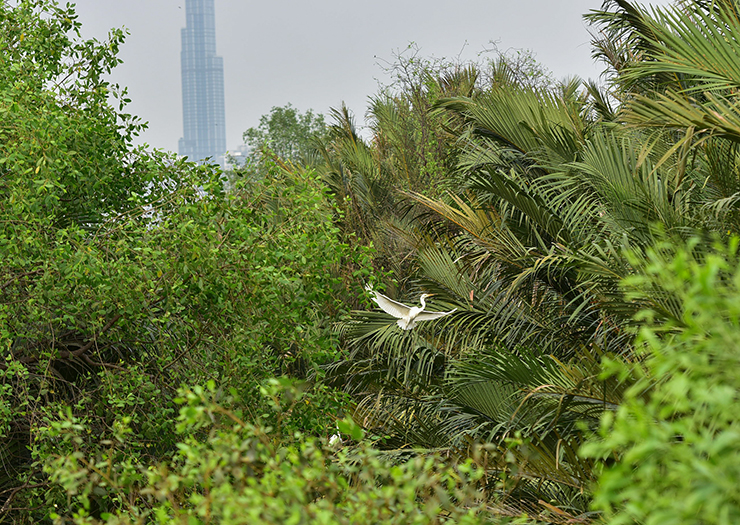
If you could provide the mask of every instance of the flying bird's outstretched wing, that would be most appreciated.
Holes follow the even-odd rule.
[[[415,321],[425,321],[437,319],[450,314],[457,310],[456,308],[452,310],[445,312],[422,312],[416,316]]]
[[[397,318],[404,318],[408,317],[411,307],[405,305],[399,302],[393,300],[381,294],[368,285],[365,289],[372,294],[373,301],[385,312]]]

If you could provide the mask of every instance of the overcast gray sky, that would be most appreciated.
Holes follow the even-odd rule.
[[[241,135],[273,107],[291,103],[301,111],[309,109],[324,113],[345,101],[362,125],[368,97],[377,91],[377,81],[388,81],[378,62],[392,61],[394,52],[405,49],[412,41],[420,48],[423,56],[452,57],[473,58],[495,41],[500,49],[529,49],[558,78],[577,75],[586,78],[597,78],[601,69],[590,60],[590,36],[581,15],[601,6],[601,0],[363,0],[271,0],[265,1],[215,0],[218,54],[224,58],[227,142],[229,150],[241,144]],[[113,74],[112,80],[128,87],[132,101],[127,110],[149,122],[149,129],[140,139],[154,147],[176,151],[182,128],[180,69],[180,30],[185,24],[185,0],[75,0],[84,38],[104,38],[110,28],[124,26],[131,32],[119,55],[123,62]],[[669,4],[670,0],[653,0],[652,4]]]

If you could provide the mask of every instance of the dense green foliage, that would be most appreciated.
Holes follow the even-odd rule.
[[[90,498],[103,487],[117,497],[115,515],[102,515],[110,523],[138,523],[149,518],[158,523],[282,524],[287,523],[346,524],[407,523],[463,523],[472,525],[486,522],[485,503],[478,488],[485,473],[470,462],[450,467],[437,456],[416,457],[398,466],[367,446],[337,451],[321,440],[297,436],[294,444],[286,444],[284,434],[243,421],[241,411],[233,412],[212,400],[217,395],[212,381],[207,388],[184,392],[178,403],[184,403],[177,429],[186,436],[195,427],[209,430],[208,440],[188,437],[178,444],[178,454],[170,461],[147,470],[130,459],[121,463],[116,457],[126,440],[127,428],[121,426],[102,456],[92,459],[81,452],[79,434],[85,429],[75,420],[62,421],[51,427],[50,432],[61,439],[67,450],[53,455],[47,469],[52,478],[83,503],[77,521],[84,524]],[[305,400],[298,394],[289,404],[272,407],[278,415],[286,415]],[[342,423],[346,430],[360,438],[362,431],[351,422]],[[417,504],[417,495],[424,495],[424,505]]]
[[[435,308],[457,312],[407,333],[398,330],[385,313],[359,312],[340,328],[352,353],[330,370],[358,400],[358,412],[369,431],[386,436],[380,447],[444,449],[465,458],[474,443],[492,444],[500,451],[498,469],[515,482],[503,487],[502,496],[533,516],[553,505],[564,519],[592,520],[589,494],[601,471],[600,461],[578,452],[603,417],[619,407],[639,374],[600,377],[602,359],[634,362],[641,309],[653,310],[656,323],[672,323],[683,315],[682,301],[655,283],[638,295],[624,293],[623,280],[647,273],[649,249],[666,240],[679,246],[694,238],[700,255],[709,245],[707,239],[737,234],[738,155],[733,126],[737,91],[733,57],[739,29],[735,2],[686,3],[650,13],[627,1],[605,1],[602,10],[588,15],[604,38],[596,43],[595,56],[608,62],[609,91],[575,81],[558,85],[531,83],[525,74],[503,74],[514,67],[504,60],[490,64],[422,65],[391,102],[370,109],[378,124],[370,144],[337,140],[327,167],[342,166],[356,184],[343,187],[359,210],[345,213],[347,230],[370,231],[380,262],[393,270],[397,281],[386,284],[390,296],[412,303],[421,291],[437,292]],[[441,138],[438,168],[433,174],[417,166],[412,173],[434,177],[417,185],[399,169],[420,158],[418,137]],[[377,188],[403,188],[391,204],[376,205]],[[342,195],[336,177],[328,179],[337,194]],[[385,147],[387,137],[402,147]],[[413,127],[402,116],[415,114]],[[347,129],[346,119],[338,119],[338,128]]]
[[[18,8],[1,8],[3,136],[0,164],[0,346],[2,350],[0,404],[0,454],[2,458],[0,519],[37,524],[47,518],[53,505],[65,505],[66,497],[44,472],[47,459],[57,453],[58,441],[51,430],[59,419],[71,417],[85,426],[80,449],[91,456],[99,455],[123,425],[132,431],[118,458],[146,462],[169,456],[177,449],[175,392],[179,386],[217,378],[222,389],[234,389],[255,417],[265,419],[259,385],[277,375],[306,379],[318,364],[332,359],[336,351],[329,322],[343,311],[341,269],[347,260],[363,267],[364,249],[341,244],[322,185],[310,176],[273,177],[264,183],[241,186],[226,194],[218,173],[159,154],[135,150],[130,143],[138,125],[110,105],[103,73],[114,63],[120,33],[104,44],[72,38],[78,28],[72,8],[57,8],[45,2],[22,2]],[[344,396],[318,386],[310,395],[314,401],[293,412],[287,427],[324,436],[335,426],[327,415],[345,405]],[[112,496],[98,493],[94,506],[103,507]]]
[[[74,11],[45,0],[26,0],[0,7],[0,517],[2,523],[729,523],[738,518],[737,373],[740,158],[737,106],[740,7],[734,0],[683,3],[649,12],[627,0],[607,0],[587,17],[599,31],[593,55],[605,62],[608,86],[554,81],[525,52],[464,65],[400,55],[390,84],[370,100],[370,140],[361,137],[346,107],[333,111],[328,127],[321,116],[277,107],[244,135],[260,155],[228,181],[218,170],[132,147],[142,123],[123,112],[126,92],[105,82],[124,35],[114,30],[106,42],[81,41]],[[457,311],[403,332],[387,314],[366,310],[365,282],[409,304],[423,291],[436,293],[430,308]]]
[[[697,257],[696,242],[678,251],[670,245],[651,250],[645,274],[631,280],[630,287],[657,286],[673,295],[684,308],[681,317],[666,323],[651,322],[651,312],[645,312],[647,322],[640,333],[636,350],[644,360],[639,366],[641,380],[626,393],[624,402],[617,411],[602,419],[601,442],[591,444],[583,450],[591,456],[619,458],[600,475],[595,505],[605,510],[609,523],[684,524],[734,523],[740,519],[740,464],[737,460],[740,449],[740,425],[735,411],[740,395],[739,349],[740,345],[740,270],[737,251],[740,239],[735,236],[727,246],[720,246],[705,256]],[[625,373],[628,364],[613,362],[605,367],[613,374]]]

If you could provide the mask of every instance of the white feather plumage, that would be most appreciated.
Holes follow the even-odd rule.
[[[421,307],[411,307],[395,301],[376,291],[369,285],[365,288],[372,294],[372,298],[381,309],[390,315],[397,318],[397,323],[399,327],[405,330],[411,330],[415,326],[417,322],[432,320],[454,313],[455,309],[445,312],[425,312],[426,304],[425,299],[435,294],[422,294],[420,298]]]

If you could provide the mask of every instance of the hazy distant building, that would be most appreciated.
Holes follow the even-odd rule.
[[[242,144],[234,150],[230,150],[226,153],[223,167],[227,170],[234,170],[242,167],[249,162],[252,150],[248,145]]]
[[[181,30],[182,46],[181,57],[182,90],[184,135],[179,142],[179,154],[187,156],[191,160],[200,160],[210,157],[220,163],[226,150],[223,58],[216,55],[215,15],[214,0],[186,0],[186,27]]]

